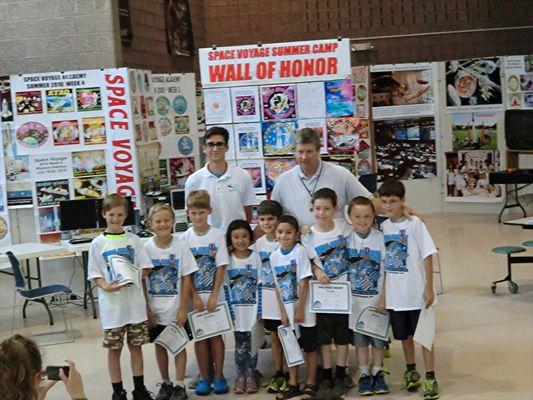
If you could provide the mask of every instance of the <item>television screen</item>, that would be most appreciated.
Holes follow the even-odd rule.
[[[533,150],[533,110],[507,110],[505,113],[505,138],[507,147],[512,150]]]
[[[67,200],[59,202],[59,210],[61,231],[65,231],[81,229],[90,229],[97,228],[97,220],[96,216],[97,210],[96,205],[96,200],[92,199],[84,199],[82,200]]]
[[[181,190],[172,190],[170,194],[171,194],[171,204],[172,208],[176,211],[183,210],[185,209],[185,191]]]

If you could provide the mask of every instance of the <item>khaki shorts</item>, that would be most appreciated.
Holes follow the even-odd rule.
[[[104,334],[103,347],[110,349],[121,349],[123,346],[124,337],[127,331],[127,341],[129,345],[138,346],[149,343],[150,341],[147,321],[134,324],[130,324],[117,328],[108,329],[104,330]]]

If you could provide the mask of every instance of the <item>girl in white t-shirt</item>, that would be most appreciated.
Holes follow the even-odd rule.
[[[244,220],[235,220],[230,223],[226,236],[227,244],[230,255],[230,262],[226,271],[225,288],[226,297],[234,323],[235,349],[235,362],[237,369],[237,376],[234,386],[234,393],[239,394],[247,393],[249,394],[258,392],[258,386],[255,375],[258,354],[252,350],[252,329],[259,317],[259,282],[261,262],[258,253],[249,248],[253,238],[253,232],[248,222]]]
[[[169,205],[162,203],[157,203],[150,209],[148,218],[150,226],[155,235],[144,244],[154,266],[144,281],[147,301],[147,310],[150,338],[152,343],[167,326],[173,323],[184,326],[190,337],[190,332],[187,321],[187,308],[193,273],[198,270],[197,264],[190,250],[185,242],[172,235],[172,230],[174,223],[174,214],[172,209]],[[162,380],[157,399],[186,399],[187,397],[184,381],[186,365],[186,353],[185,348],[173,358],[176,370],[176,383],[175,387],[169,377],[169,357],[165,348],[159,344],[155,344],[156,358]]]

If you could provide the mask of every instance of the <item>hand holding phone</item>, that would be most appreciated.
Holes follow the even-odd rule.
[[[47,366],[46,369],[47,380],[57,381],[61,380],[59,373],[60,369],[63,369],[65,376],[68,377],[69,375],[70,367],[68,366]]]

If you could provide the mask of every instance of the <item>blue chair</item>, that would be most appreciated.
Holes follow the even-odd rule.
[[[42,304],[48,313],[50,326],[54,326],[54,321],[49,306],[49,304],[46,299],[48,297],[63,298],[65,304],[72,293],[71,289],[63,285],[49,285],[31,289],[26,289],[24,277],[20,266],[20,262],[12,252],[10,251],[6,252],[7,257],[8,256],[12,269],[15,280],[15,290],[13,303],[12,332],[14,327],[16,304],[16,297],[17,293],[24,299],[24,303],[22,311],[23,317],[26,320],[26,309],[27,305],[30,301]],[[65,331],[53,332],[54,333],[69,332],[68,324],[64,308],[66,307],[62,307],[62,310],[65,323]]]

